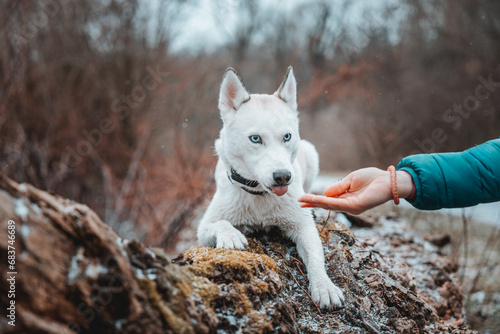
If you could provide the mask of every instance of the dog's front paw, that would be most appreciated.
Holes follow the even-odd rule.
[[[319,280],[315,282],[311,282],[310,288],[311,292],[311,296],[316,303],[319,304],[320,308],[327,308],[340,307],[344,301],[344,295],[342,291],[326,277],[326,278]]]
[[[245,236],[238,230],[231,226],[231,228],[226,229],[218,231],[217,236],[216,248],[237,249],[241,250],[248,246],[248,242]]]

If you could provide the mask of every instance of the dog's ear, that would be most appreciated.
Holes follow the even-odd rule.
[[[228,111],[234,111],[238,109],[242,104],[250,99],[249,94],[246,89],[243,85],[236,71],[232,68],[228,68],[225,73],[223,79],[220,90],[219,99],[219,109],[223,117]]]
[[[276,96],[281,99],[289,105],[293,110],[297,110],[296,86],[296,81],[294,76],[292,67],[290,65],[278,89],[274,94]]]

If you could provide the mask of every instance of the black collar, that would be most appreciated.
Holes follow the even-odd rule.
[[[242,187],[240,188],[247,192],[254,195],[263,195],[267,192],[263,191],[259,191],[245,188],[248,187],[254,188],[258,186],[259,186],[259,182],[256,180],[249,180],[237,173],[235,169],[231,167],[231,175],[227,174],[229,179],[231,182],[235,181],[247,187]]]
[[[236,171],[234,168],[231,168],[231,174],[230,179],[231,179],[244,185],[249,187],[254,188],[258,186],[259,184],[259,182],[255,180],[250,180],[245,178],[238,173]]]

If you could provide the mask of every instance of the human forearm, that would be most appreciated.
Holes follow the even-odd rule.
[[[412,177],[409,173],[403,170],[398,170],[396,174],[397,174],[397,184],[399,196],[401,198],[412,200],[412,196],[413,198],[415,194],[415,188]]]
[[[455,207],[464,207],[474,205],[479,203],[495,201],[500,199],[500,140],[496,139],[462,152],[454,153],[420,154],[405,158],[398,164],[397,171],[406,171],[411,175],[415,184],[416,192],[415,200],[411,202],[416,208],[427,210]]]

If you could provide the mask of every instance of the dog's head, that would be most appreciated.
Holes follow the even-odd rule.
[[[292,68],[290,66],[277,91],[273,95],[261,94],[249,94],[234,69],[230,68],[226,70],[221,86],[219,98],[219,108],[224,125],[217,146],[217,151],[228,169],[232,168],[245,178],[258,181],[265,191],[281,196],[287,192],[289,186],[296,177],[292,164],[296,158],[300,141],[298,126],[298,115],[296,97],[296,83]]]

